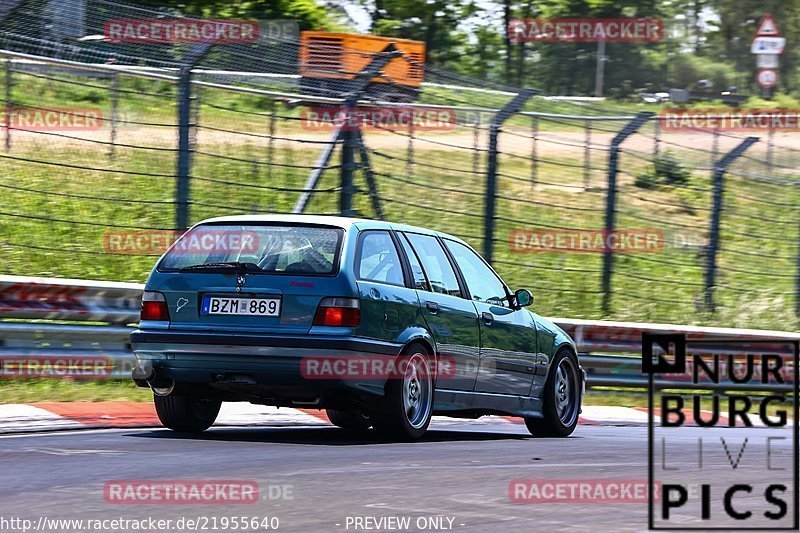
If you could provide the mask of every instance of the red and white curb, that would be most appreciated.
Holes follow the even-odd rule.
[[[0,434],[34,432],[73,429],[140,427],[161,427],[152,403],[144,402],[44,402],[31,404],[0,404]],[[240,403],[223,403],[215,426],[252,427],[330,426],[324,411],[312,409],[281,408]],[[646,409],[612,406],[584,406],[580,419],[581,425],[610,426],[645,426],[648,418]],[[431,424],[432,430],[449,426],[468,424],[482,430],[495,430],[510,429],[523,423],[522,419],[513,417],[488,416],[473,420],[466,420],[435,416]]]

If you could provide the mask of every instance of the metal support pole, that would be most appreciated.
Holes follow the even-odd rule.
[[[607,200],[606,205],[604,239],[606,243],[603,254],[602,288],[603,296],[602,307],[604,314],[608,315],[611,311],[611,282],[613,266],[613,251],[607,245],[609,235],[615,231],[616,200],[616,184],[619,153],[621,144],[653,116],[652,112],[640,112],[613,138],[610,147],[608,169]]]
[[[385,216],[382,207],[380,198],[377,187],[377,183],[375,179],[370,160],[368,151],[364,142],[361,132],[356,130],[360,163],[364,173],[368,188],[368,193],[377,218],[380,220],[385,220]]]
[[[178,146],[176,192],[175,196],[176,208],[175,229],[180,230],[188,228],[190,224],[189,206],[190,202],[190,180],[192,153],[194,149],[195,131],[197,116],[197,108],[192,100],[192,68],[198,64],[210,51],[214,44],[213,42],[203,42],[194,45],[188,51],[181,61],[182,66],[179,71],[177,102],[178,110]]]
[[[473,174],[477,175],[479,168],[479,118],[475,123],[473,127],[473,156],[472,160]]]
[[[519,111],[530,98],[539,91],[527,89],[523,89],[516,96],[494,115],[490,123],[487,165],[487,176],[484,237],[484,259],[491,264],[493,257],[494,229],[497,187],[498,151],[498,138],[502,124],[515,113]]]
[[[795,315],[800,318],[800,245],[798,245],[797,256],[797,262],[796,267],[797,271],[796,280],[795,303]],[[800,243],[800,218],[798,221],[798,243]],[[795,198],[797,198],[797,193],[800,191],[796,190],[795,193]]]
[[[709,243],[707,253],[707,261],[705,291],[705,306],[707,311],[714,312],[715,308],[714,299],[714,290],[716,282],[717,258],[719,246],[721,213],[723,208],[724,180],[724,175],[729,165],[753,144],[759,140],[757,137],[748,137],[732,150],[715,163],[712,177],[713,187],[713,201],[709,235]]]
[[[606,56],[606,41],[599,41],[598,44],[596,61],[595,84],[595,97],[603,97],[604,75]]]
[[[340,200],[339,211],[341,216],[349,217],[354,216],[353,207],[353,198],[355,191],[354,180],[354,176],[357,165],[355,161],[355,151],[357,148],[357,131],[351,124],[353,123],[351,117],[356,110],[356,102],[352,99],[348,99],[345,105],[344,112],[344,124],[341,130],[342,148],[340,174]]]
[[[112,76],[111,97],[110,136],[109,157],[113,160],[115,157],[117,133],[117,123],[119,116],[119,89],[120,82],[118,73],[113,73]]]
[[[357,167],[355,160],[355,152],[358,147],[358,136],[361,130],[354,131],[351,124],[358,122],[350,118],[356,109],[358,101],[364,93],[371,81],[395,58],[403,54],[391,43],[381,51],[375,54],[365,68],[356,74],[351,84],[351,90],[347,95],[343,109],[344,115],[344,126],[337,128],[331,143],[326,146],[317,161],[327,161],[332,144],[342,140],[342,151],[340,173],[341,192],[339,204],[340,213],[344,216],[353,216],[352,202],[355,190],[354,181],[354,174]],[[306,206],[321,174],[321,165],[317,164],[312,172],[304,191],[293,208],[293,213],[302,213]]]
[[[312,191],[315,189],[325,169],[326,169],[339,140],[341,139],[341,131],[345,124],[343,123],[336,126],[331,138],[323,150],[319,155],[312,172],[309,177],[300,196],[292,209],[292,214],[302,214],[305,210],[311,198]]]
[[[768,133],[766,160],[766,162],[768,171],[771,177],[773,169],[774,145],[774,136],[775,132],[774,128],[771,128]]]
[[[271,100],[269,124],[269,136],[267,150],[267,162],[269,163],[267,166],[267,175],[268,181],[271,181],[272,175],[272,168],[274,149],[274,139],[276,124],[276,111],[277,103],[275,100]]]
[[[175,227],[179,230],[189,228],[189,212],[191,157],[190,131],[192,127],[191,120],[191,67],[183,67],[180,71],[180,78],[178,84],[178,150],[176,196],[176,212]]]
[[[407,178],[413,178],[414,168],[414,112],[415,112],[414,108],[408,108],[408,112],[412,115],[409,118],[409,132],[407,148]],[[363,138],[359,134],[359,139],[363,141]],[[363,145],[363,142],[359,144]]]
[[[654,119],[654,137],[653,156],[656,160],[660,155],[660,144],[661,122],[659,119]]]
[[[711,160],[711,164],[712,172],[716,162],[718,158],[719,148],[719,126],[717,125],[714,130],[712,134],[712,143]]]
[[[591,122],[588,118],[585,121],[585,139],[584,162],[584,191],[589,190],[591,167],[591,137],[592,133]]]
[[[7,58],[5,65],[5,90],[4,99],[6,132],[5,137],[5,149],[7,153],[11,148],[11,138],[13,106],[12,96],[13,78],[13,67],[11,58]]]

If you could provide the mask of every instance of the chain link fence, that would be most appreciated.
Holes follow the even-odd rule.
[[[796,172],[800,143],[796,134],[768,129],[756,134],[756,143],[737,132],[671,127],[655,106],[613,104],[591,99],[565,99],[492,84],[421,64],[420,57],[392,48],[343,50],[334,76],[309,84],[311,64],[298,37],[284,34],[246,43],[114,43],[107,40],[109,21],[183,17],[113,1],[94,1],[59,34],[47,24],[50,2],[23,0],[0,14],[3,116],[0,185],[0,244],[4,273],[142,282],[161,252],[185,227],[209,217],[237,213],[285,213],[346,214],[414,224],[458,235],[487,256],[512,287],[530,287],[537,297],[536,310],[545,315],[795,329],[800,301],[800,196]],[[422,79],[411,87],[387,74],[399,61]]]

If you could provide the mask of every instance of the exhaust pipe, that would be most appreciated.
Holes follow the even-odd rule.
[[[150,387],[154,393],[159,396],[168,396],[174,391],[175,385],[173,378],[165,376],[159,376],[156,368],[149,366],[143,367],[137,366],[133,371],[132,376],[137,385],[141,387]]]
[[[175,381],[170,377],[168,378],[162,378],[155,380],[149,382],[151,388],[154,394],[158,396],[167,396],[171,394],[174,390],[175,386]]]

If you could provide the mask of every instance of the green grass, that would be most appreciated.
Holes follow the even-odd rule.
[[[39,402],[63,402],[86,401],[92,402],[107,401],[126,401],[147,402],[152,401],[152,394],[149,389],[139,388],[131,381],[119,381],[115,380],[97,381],[50,379],[37,379],[35,380],[5,380],[0,388],[0,404],[28,403]]]

